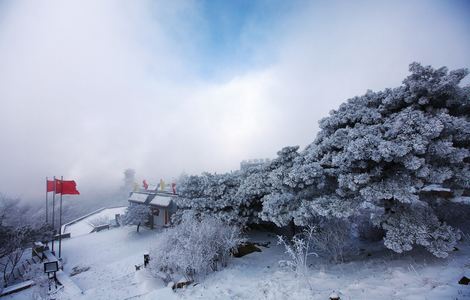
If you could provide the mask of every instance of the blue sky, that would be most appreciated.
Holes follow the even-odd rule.
[[[245,70],[251,67],[259,67],[260,64],[267,63],[267,60],[257,56],[256,48],[264,45],[270,36],[270,32],[274,32],[292,12],[294,8],[294,1],[251,1],[247,0],[233,1],[207,1],[200,2],[203,17],[207,22],[203,29],[203,42],[198,50],[202,57],[200,61],[200,69],[202,73],[211,76],[216,76],[219,68],[225,69],[230,68]]]
[[[223,80],[235,72],[243,72],[253,68],[258,68],[270,63],[275,59],[273,51],[266,51],[260,55],[260,48],[266,49],[266,45],[272,41],[273,35],[294,12],[299,6],[298,1],[251,1],[247,0],[231,1],[206,1],[187,1],[175,16],[180,22],[166,22],[162,24],[165,30],[176,42],[180,47],[177,51],[184,52],[185,63],[192,65],[197,75],[209,80]],[[161,19],[161,7],[157,6],[154,10],[156,19]]]

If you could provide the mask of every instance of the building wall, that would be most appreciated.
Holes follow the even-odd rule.
[[[244,171],[252,167],[263,166],[261,165],[268,164],[270,161],[271,160],[267,158],[265,159],[257,159],[245,160],[240,163],[240,170]]]
[[[158,211],[158,214],[154,213],[152,216],[153,223],[153,227],[161,227],[167,225],[169,222],[169,217],[168,210],[164,208],[160,208]]]

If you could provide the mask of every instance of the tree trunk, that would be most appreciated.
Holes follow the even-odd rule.
[[[293,217],[289,223],[289,227],[291,232],[291,238],[293,238],[295,236],[296,232],[296,228]]]
[[[7,269],[8,263],[7,261],[3,267],[3,274],[4,288],[6,288],[8,286],[7,281],[8,281],[7,274]]]
[[[137,226],[137,232],[139,232],[139,227],[140,229],[141,222],[139,222]]]

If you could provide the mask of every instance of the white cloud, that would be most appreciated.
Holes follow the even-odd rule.
[[[444,10],[428,5],[423,14],[423,5],[383,5],[371,4],[367,7],[312,6],[301,8],[273,32],[256,33],[268,36],[253,55],[273,58],[264,68],[232,73],[227,81],[209,82],[197,75],[194,46],[202,40],[194,26],[203,24],[196,2],[78,1],[16,1],[11,3],[0,24],[0,137],[3,146],[0,158],[0,191],[29,198],[42,197],[44,175],[60,175],[77,180],[82,190],[111,189],[120,183],[122,169],[134,167],[139,176],[154,181],[175,176],[182,172],[197,173],[205,170],[221,172],[237,168],[241,159],[271,157],[283,146],[299,144],[304,146],[315,138],[318,120],[346,99],[372,89],[398,86],[406,74],[408,63],[415,60],[425,63],[453,67],[470,66],[469,58],[468,27]]]

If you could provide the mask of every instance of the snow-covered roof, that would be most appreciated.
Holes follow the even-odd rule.
[[[156,184],[149,184],[147,190],[150,191],[157,191],[160,186],[158,183],[158,185]]]
[[[436,184],[431,184],[422,188],[422,191],[436,191],[451,192],[451,189],[440,186],[442,185]]]
[[[157,195],[150,201],[150,203],[148,204],[163,207],[168,207],[170,204],[172,200],[172,198],[167,196]]]
[[[150,194],[137,192],[132,192],[128,200],[140,203],[145,203],[149,195]]]

